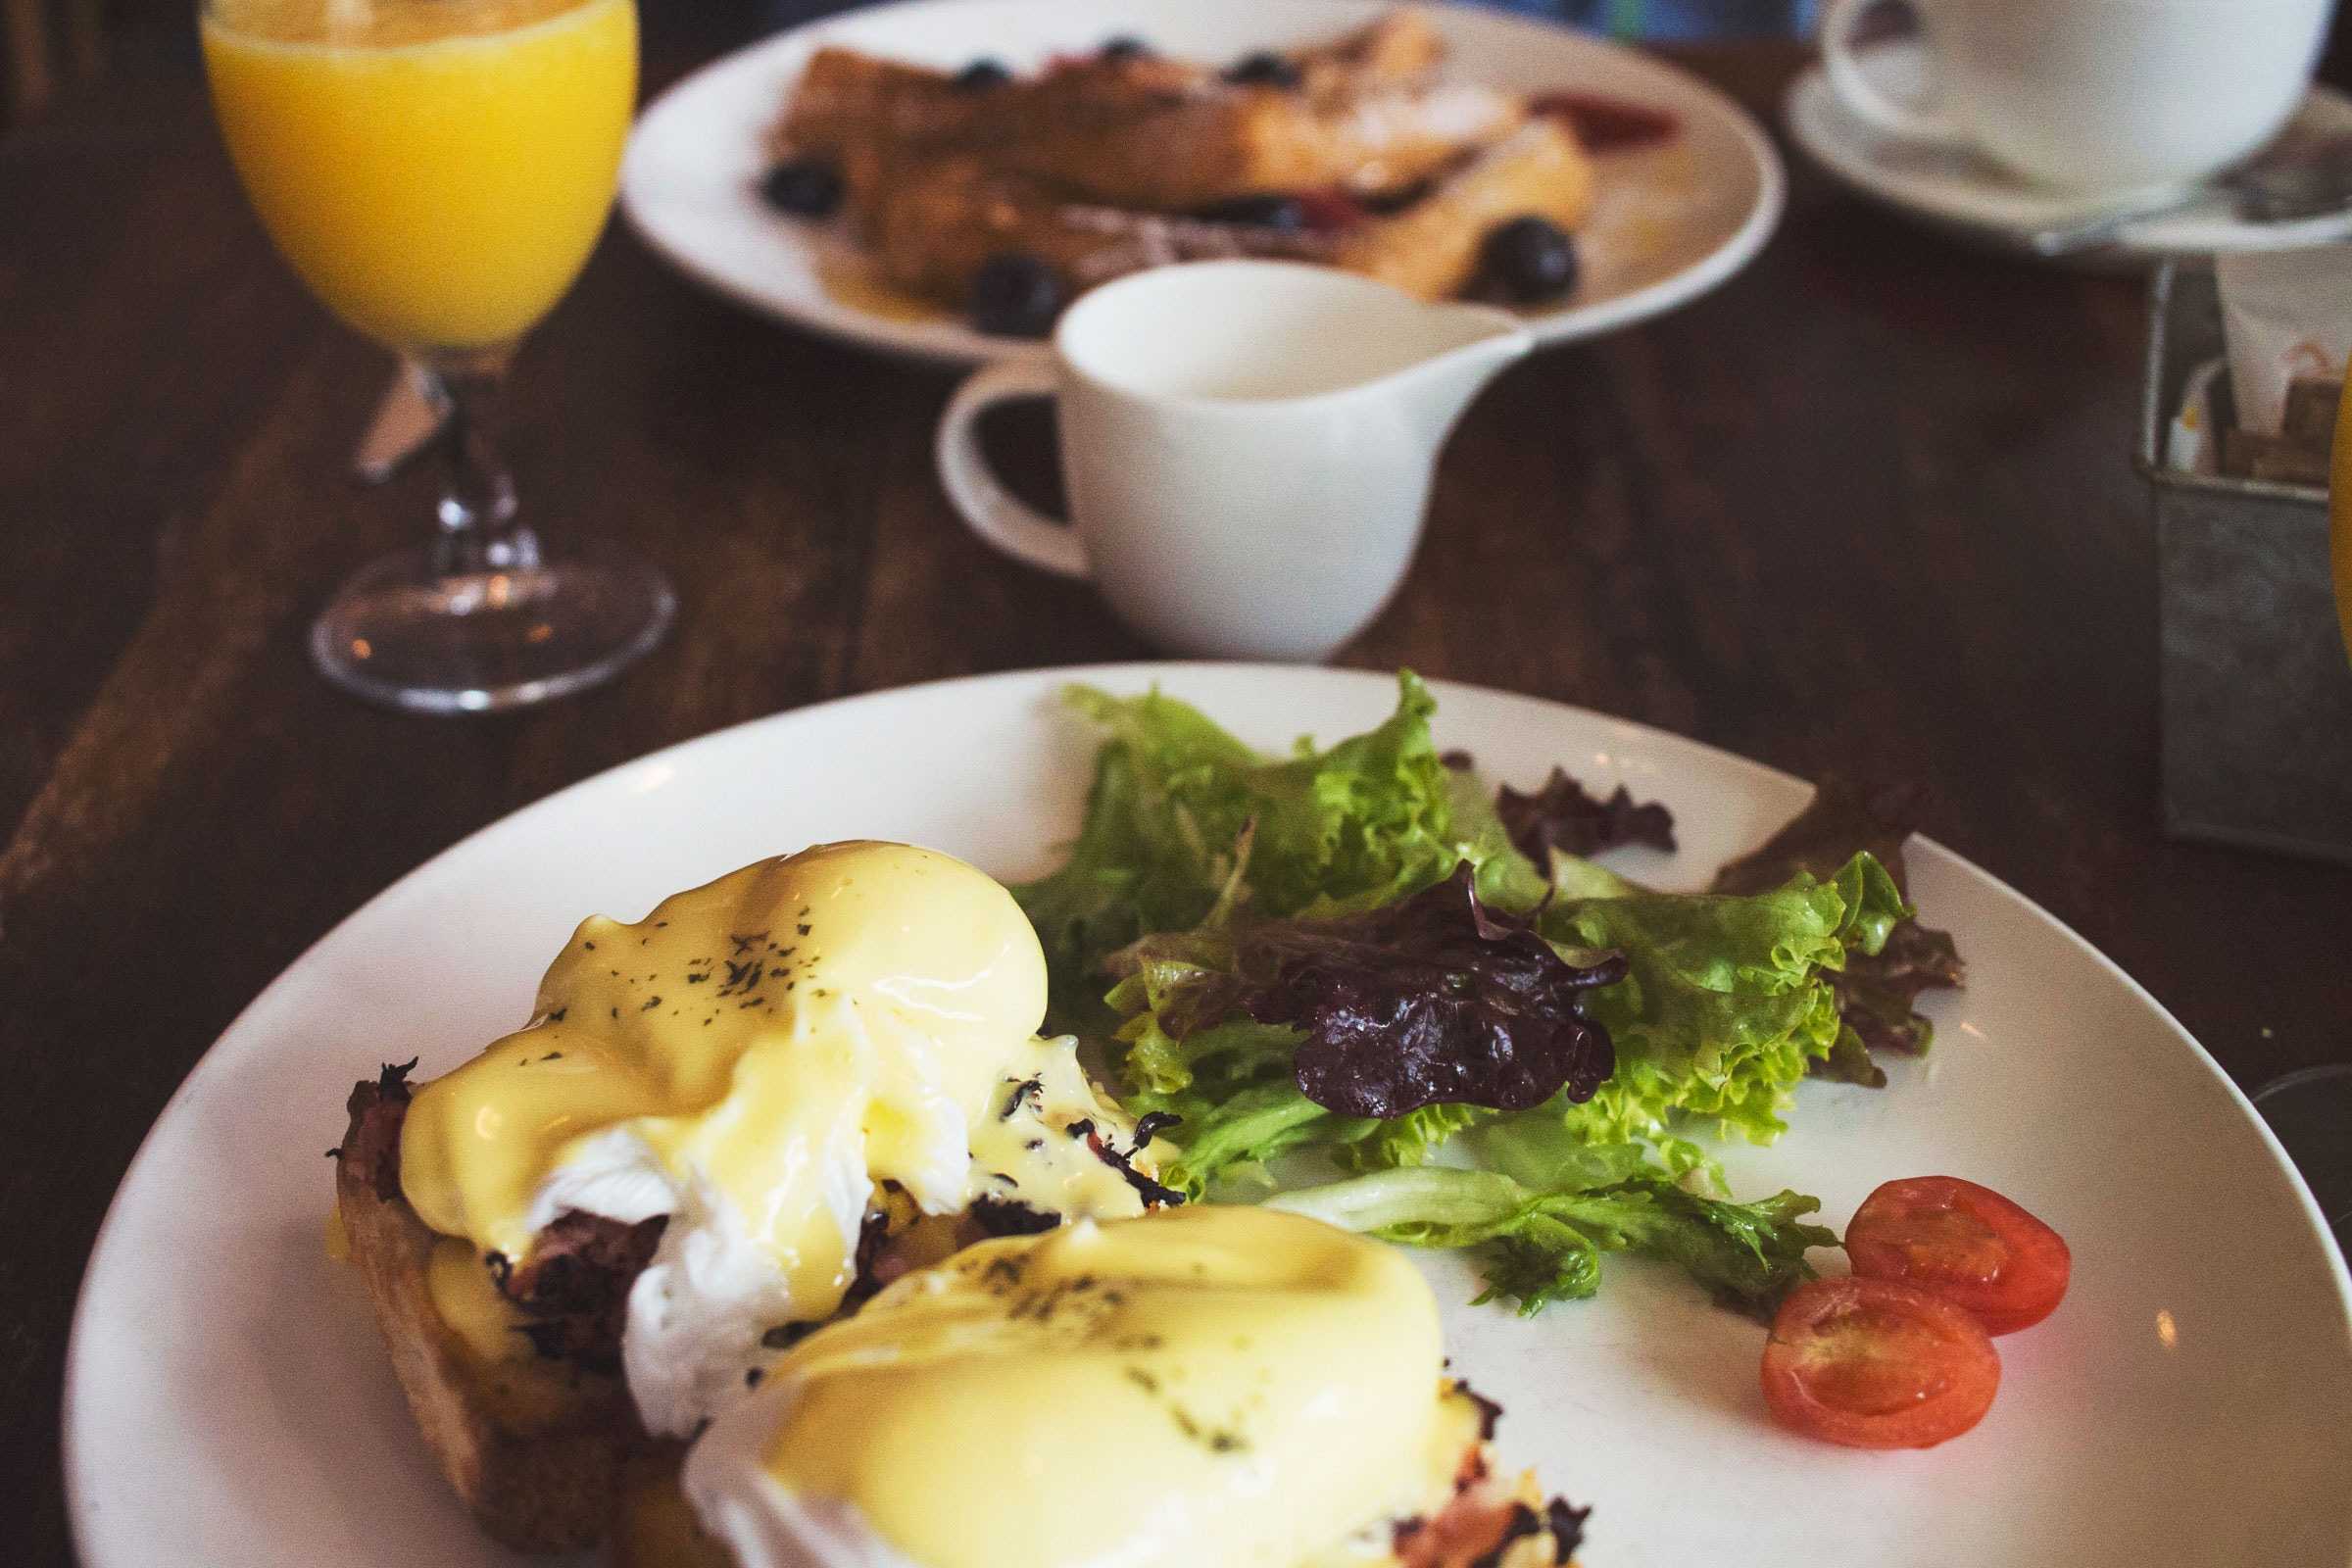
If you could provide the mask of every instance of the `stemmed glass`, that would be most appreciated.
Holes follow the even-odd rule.
[[[369,564],[346,582],[311,629],[312,659],[331,682],[369,699],[423,712],[485,711],[531,704],[603,681],[657,645],[675,610],[668,584],[649,565],[613,551],[547,553],[522,515],[496,443],[497,391],[516,344],[565,292],[587,259],[612,204],[636,92],[637,20],[634,0],[202,0],[200,23],[217,118],[249,198],[279,250],[315,294],[351,327],[422,365],[451,409],[439,437],[446,470],[431,542]]]

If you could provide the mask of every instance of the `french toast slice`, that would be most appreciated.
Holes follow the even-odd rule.
[[[1416,12],[1396,12],[1341,38],[1286,56],[1297,79],[1281,86],[1227,82],[1208,67],[1144,54],[1102,55],[1060,63],[1034,76],[979,90],[961,87],[948,72],[882,60],[833,45],[814,52],[770,138],[771,150],[846,158],[860,147],[932,152],[986,149],[1010,169],[1050,181],[1073,199],[1164,212],[1183,212],[1245,196],[1302,190],[1387,191],[1409,185],[1467,151],[1505,135],[1525,115],[1509,95],[1476,87],[1432,87],[1444,41]]]
[[[1123,274],[1165,263],[1249,256],[1328,263],[1433,299],[1454,297],[1477,275],[1487,235],[1498,224],[1523,216],[1541,216],[1572,231],[1590,212],[1593,194],[1592,164],[1571,135],[1549,119],[1539,119],[1455,169],[1404,208],[1335,229],[1303,231],[1204,221],[1066,200],[1048,182],[1007,171],[983,155],[957,154],[911,162],[867,158],[851,160],[849,179],[864,248],[883,277],[897,287],[954,307],[963,304],[978,270],[993,257],[1017,252],[1053,268],[1074,295]]]
[[[1426,79],[1442,65],[1447,49],[1444,39],[1425,14],[1415,8],[1400,8],[1327,42],[1294,52],[1292,58],[1301,71],[1303,89],[1312,97],[1338,96],[1414,83]]]
[[[1592,164],[1572,136],[1550,120],[1536,120],[1440,178],[1427,193],[1398,210],[1335,229],[1306,231],[1206,221],[1066,200],[1048,182],[1008,171],[984,156],[960,153],[912,163],[854,159],[850,177],[864,249],[883,277],[897,287],[950,306],[962,306],[979,270],[993,257],[1016,253],[1036,258],[1062,278],[1073,295],[1129,272],[1179,261],[1256,257],[1328,263],[1434,300],[1457,296],[1477,273],[1486,237],[1498,224],[1532,214],[1573,230],[1590,212],[1593,195]]]
[[[417,1428],[447,1481],[488,1536],[519,1551],[548,1552],[580,1549],[604,1540],[623,1460],[644,1440],[625,1387],[617,1376],[529,1354],[487,1361],[447,1322],[434,1300],[428,1278],[434,1250],[441,1242],[402,1197],[398,1177],[398,1131],[408,1087],[391,1068],[378,1081],[359,1084],[350,1100],[350,1125],[336,1162],[337,1211],[353,1263],[366,1285],[383,1342]]]
[[[1307,260],[1323,259],[1327,248],[1322,236],[1237,224],[1215,223],[1066,200],[1046,184],[974,155],[956,154],[913,162],[852,161],[848,176],[863,247],[879,273],[895,287],[955,307],[963,305],[979,270],[993,257],[1015,253],[1033,257],[1050,267],[1076,293],[1129,272],[1172,262],[1253,256]]]
[[[812,52],[769,139],[774,149],[834,154],[862,141],[930,146],[1002,139],[1029,128],[1040,116],[1026,112],[1034,100],[1048,113],[1072,114],[1090,122],[1134,117],[1217,88],[1217,74],[1209,67],[1145,53],[1108,54],[1057,62],[1048,73],[985,90],[958,87],[954,72],[880,58],[839,45],[824,45]],[[1356,95],[1410,85],[1433,72],[1445,53],[1443,41],[1423,17],[1400,11],[1324,44],[1289,55],[1299,75],[1302,96],[1326,106]]]
[[[1456,296],[1478,276],[1488,235],[1510,220],[1537,216],[1572,231],[1587,218],[1594,197],[1593,165],[1572,130],[1517,93],[1437,80],[1446,43],[1423,14],[1402,9],[1328,43],[1280,56],[1281,67],[1232,74],[1132,50],[1058,61],[1028,78],[962,87],[948,73],[828,48],[812,57],[776,131],[776,147],[832,157],[843,176],[847,221],[883,283],[953,309],[968,305],[974,280],[992,259],[1019,256],[1055,275],[1066,299],[1125,273],[1171,262],[1255,256],[1337,265],[1431,299]]]
[[[1446,43],[1419,12],[1397,11],[1330,42],[1285,55],[1296,79],[1280,84],[1230,81],[1195,67],[1189,78],[1167,61],[1126,59],[1095,62],[1047,73],[1007,98],[1006,113],[1014,131],[996,150],[1005,164],[1053,183],[1077,199],[1163,212],[1188,212],[1244,197],[1306,191],[1389,192],[1411,185],[1465,153],[1508,133],[1525,116],[1519,99],[1483,87],[1435,83]]]
[[[771,156],[806,153],[837,156],[859,144],[952,141],[971,134],[975,121],[990,110],[976,94],[955,92],[945,72],[868,55],[840,45],[819,46],[807,61],[782,115],[772,125],[767,140]]]
[[[1195,211],[1249,196],[1308,191],[1383,194],[1409,187],[1461,156],[1509,134],[1526,119],[1524,105],[1507,94],[1472,84],[1420,89],[1398,88],[1318,103],[1310,94],[1275,87],[1230,87],[1137,116],[1090,124],[1075,115],[1040,115],[1031,134],[1013,137],[997,151],[1004,163],[1086,199],[1163,212]]]
[[[1496,225],[1527,215],[1544,218],[1572,232],[1589,216],[1595,193],[1592,162],[1571,134],[1554,120],[1541,116],[1442,178],[1426,195],[1396,212],[1339,232],[1330,259],[1334,264],[1433,300],[1458,295],[1477,273],[1486,238]]]

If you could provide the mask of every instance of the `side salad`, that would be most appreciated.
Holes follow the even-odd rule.
[[[1697,1137],[1780,1138],[1794,1085],[1808,1074],[1884,1085],[1874,1054],[1925,1052],[1933,1029],[1912,1005],[1922,989],[1960,984],[1963,968],[1950,936],[1921,925],[1904,893],[1901,803],[1827,785],[1800,816],[1695,895],[1638,886],[1594,858],[1623,842],[1673,848],[1672,812],[1619,791],[1601,800],[1559,771],[1536,793],[1490,792],[1468,758],[1440,754],[1430,729],[1436,702],[1418,676],[1403,672],[1396,713],[1369,732],[1282,759],[1263,758],[1188,705],[1157,692],[1130,699],[1073,686],[1066,701],[1103,734],[1083,828],[1059,871],[1014,890],[1044,941],[1054,982],[1054,1026],[1098,1041],[1120,1101],[1181,1152],[1161,1176],[1190,1197],[1255,1198],[1404,1244],[1477,1250],[1488,1292],[1531,1311],[1597,1290],[1606,1253],[1629,1251],[1673,1261],[1721,1298],[1762,1316],[1810,1274],[1806,1250],[1838,1244],[1806,1195],[1734,1200]]]

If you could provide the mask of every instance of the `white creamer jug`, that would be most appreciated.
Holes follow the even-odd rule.
[[[1301,660],[1322,659],[1370,622],[1403,578],[1419,537],[1435,460],[1464,407],[1492,376],[1534,345],[1517,317],[1489,307],[1427,303],[1365,277],[1298,263],[1228,261],[1162,267],[1090,292],[1062,316],[1050,352],[982,369],[961,386],[945,412],[936,447],[941,480],[963,518],[989,544],[1041,569],[1093,580],[1121,616],[1156,646],[1183,654]],[[1050,519],[1010,496],[989,470],[973,434],[977,416],[992,404],[1041,395],[1056,398],[1071,523]]]

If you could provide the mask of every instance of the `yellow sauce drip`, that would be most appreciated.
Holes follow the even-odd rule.
[[[953,857],[903,845],[856,840],[760,862],[666,900],[638,923],[585,920],[541,982],[535,1022],[417,1092],[403,1127],[402,1181],[411,1203],[432,1229],[520,1261],[527,1257],[551,1183],[624,1147],[672,1194],[692,1194],[766,1251],[787,1283],[796,1319],[829,1316],[853,1279],[858,1227],[876,1181],[895,1181],[925,1213],[955,1213],[985,1193],[1066,1213],[1134,1214],[1142,1205],[1121,1176],[1059,1128],[1090,1118],[1109,1136],[1125,1129],[1098,1102],[1076,1065],[1072,1042],[1036,1039],[1047,997],[1044,956],[1028,921],[1003,887]],[[1016,1089],[1034,1077],[1042,1083],[1005,1116]]]
[[[1444,1499],[1466,1444],[1460,1411],[1442,1413],[1440,1323],[1428,1286],[1396,1251],[1294,1215],[1243,1207],[1205,1206],[984,1244],[891,1288],[854,1318],[813,1335],[770,1371],[773,1392],[721,1421],[776,1421],[758,1452],[765,1475],[796,1499],[854,1509],[863,1525],[923,1568],[1064,1568],[1117,1561],[1124,1568],[1290,1568],[1347,1550],[1365,1533]],[[714,1479],[690,1462],[687,1489],[706,1504]]]
[[[539,1356],[529,1338],[519,1331],[529,1319],[498,1291],[486,1260],[467,1242],[442,1237],[426,1257],[426,1292],[438,1316],[457,1340],[464,1355],[473,1364],[477,1389],[505,1427],[525,1433],[577,1412],[582,1388],[600,1380],[567,1364]]]
[[[471,1245],[458,1238],[438,1239],[427,1258],[426,1287],[436,1312],[476,1361],[486,1364],[528,1359],[535,1353],[529,1340],[517,1331],[528,1319],[499,1292],[484,1260]]]

